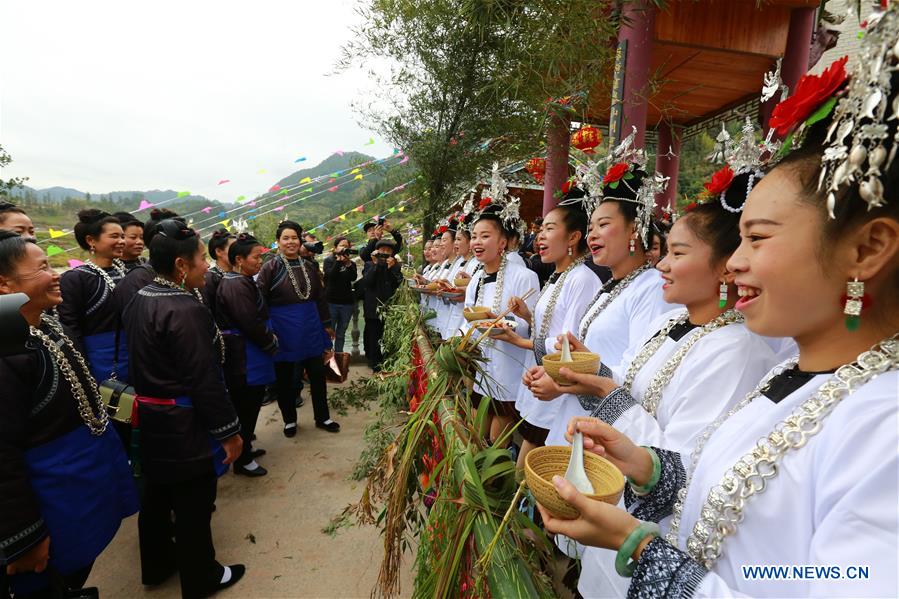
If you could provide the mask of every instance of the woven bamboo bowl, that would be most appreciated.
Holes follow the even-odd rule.
[[[554,516],[564,519],[576,519],[580,512],[560,497],[551,480],[556,475],[564,477],[571,456],[571,447],[555,446],[546,446],[533,449],[527,454],[525,464],[526,483],[537,501]],[[617,505],[624,491],[625,478],[615,465],[606,459],[585,450],[584,455],[584,465],[587,476],[594,488],[594,493],[584,495],[591,499]]]
[[[568,368],[577,373],[584,374],[597,374],[600,363],[600,357],[597,353],[571,351],[572,362],[564,363],[560,362],[561,356],[561,352],[546,355],[543,359],[543,366],[546,372],[554,381],[561,386],[568,386],[573,383],[566,379],[559,374],[560,368],[564,367]]]
[[[432,283],[428,283],[425,287],[425,289],[433,291],[437,290],[441,287],[440,286],[437,282],[430,282]]]
[[[468,284],[471,278],[456,277],[453,282],[456,287],[464,289]]]
[[[479,320],[483,320],[486,318],[486,314],[491,311],[491,307],[477,306],[468,307],[463,309],[463,316],[467,322],[473,322]]]

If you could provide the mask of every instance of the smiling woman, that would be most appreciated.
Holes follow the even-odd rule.
[[[0,358],[0,385],[4,389],[0,403],[0,526],[0,541],[6,570],[16,596],[44,596],[50,585],[47,567],[56,572],[58,591],[82,588],[95,560],[117,532],[122,519],[137,511],[137,496],[129,467],[116,434],[108,428],[108,418],[94,380],[84,358],[63,326],[46,312],[61,302],[59,280],[42,249],[14,233],[0,230],[0,294],[25,293],[30,300],[20,308],[30,327],[30,337],[22,353]]]
[[[899,382],[899,275],[899,162],[887,158],[897,141],[895,113],[898,109],[899,17],[892,5],[868,25],[855,75],[849,82],[828,76],[816,121],[787,124],[788,133],[800,132],[803,142],[752,189],[740,221],[741,243],[726,264],[740,290],[737,308],[754,334],[795,338],[800,355],[774,368],[747,395],[703,429],[690,450],[679,453],[660,446],[638,447],[627,434],[596,419],[573,419],[566,432],[584,431],[585,446],[607,456],[630,478],[632,514],[598,502],[587,502],[566,481],[555,481],[560,493],[582,512],[578,520],[562,521],[543,511],[547,529],[616,552],[616,570],[629,580],[629,596],[896,596],[899,589],[895,572],[897,521],[896,387]],[[747,578],[741,566],[752,564],[865,564],[876,575],[834,583],[818,579],[791,580]],[[665,539],[657,538],[660,529],[634,516],[656,521],[670,514],[670,529]],[[797,86],[805,90],[818,84],[809,76]],[[870,109],[872,98],[883,99],[881,111]],[[791,506],[807,506],[799,515]],[[845,132],[830,137],[827,130]],[[840,60],[831,69],[843,69]]]
[[[61,280],[63,302],[58,309],[60,319],[84,346],[90,369],[98,384],[114,376],[121,382],[129,381],[127,347],[124,335],[116,335],[120,327],[117,305],[113,300],[113,290],[126,274],[121,258],[125,243],[123,231],[118,219],[105,212],[95,209],[86,209],[78,213],[79,221],[74,228],[75,237],[79,245],[92,255],[86,263],[64,273]],[[118,353],[115,347],[118,336]]]

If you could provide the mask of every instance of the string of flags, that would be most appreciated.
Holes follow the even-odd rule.
[[[207,206],[191,213],[180,215],[186,218],[201,214],[210,215],[210,219],[202,219],[200,224],[207,222],[212,218],[223,218],[228,214],[248,206],[254,209],[260,208],[259,203],[264,203],[270,200],[285,201],[296,196],[290,193],[303,185],[309,187],[299,190],[298,194],[311,194],[306,199],[319,195],[324,191],[316,191],[311,187],[327,178],[328,183],[334,183],[348,174],[355,175],[352,179],[327,188],[327,192],[335,192],[345,183],[355,181],[361,181],[365,178],[360,169],[375,164],[379,164],[393,159],[400,155],[405,158],[392,166],[405,163],[409,160],[400,149],[394,149],[393,154],[387,157],[369,161],[355,167],[350,167],[320,177],[305,177],[296,184],[283,187],[276,185],[269,189],[269,193],[249,202],[244,195],[238,196],[237,201],[239,205],[228,210],[219,211],[217,217],[212,216],[213,206]],[[175,197],[154,203],[142,199],[135,213],[144,211],[167,204],[192,195],[191,191],[178,191]],[[49,228],[49,238],[38,242],[43,243],[73,234],[73,229],[58,230]],[[230,179],[222,179],[216,185],[222,185],[230,182]],[[305,161],[306,157],[300,157],[293,162],[297,163]],[[266,173],[265,169],[260,169],[259,174]],[[294,201],[283,204],[284,206],[291,205]],[[224,221],[219,221],[213,224],[218,225]],[[65,250],[59,250],[67,252],[75,249]],[[342,155],[342,151],[337,152]],[[268,194],[277,194],[272,196]]]

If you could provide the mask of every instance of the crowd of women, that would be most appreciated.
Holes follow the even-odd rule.
[[[308,248],[303,248],[301,225],[284,220],[276,230],[277,253],[263,263],[264,246],[252,235],[215,231],[207,243],[174,212],[156,209],[145,224],[126,213],[111,215],[93,208],[80,211],[73,235],[91,258],[59,276],[35,240],[33,224],[23,210],[11,204],[0,205],[0,294],[25,293],[27,301],[20,310],[31,330],[24,349],[0,358],[0,507],[0,556],[4,562],[0,593],[11,589],[16,597],[56,597],[83,586],[97,557],[114,537],[123,518],[138,512],[141,579],[146,586],[158,585],[178,572],[184,597],[204,597],[236,583],[246,571],[242,564],[225,566],[217,562],[210,527],[218,479],[233,465],[234,473],[254,478],[267,474],[258,461],[267,451],[252,445],[265,386],[273,386],[284,422],[284,436],[293,437],[298,433],[297,380],[301,371],[310,383],[315,426],[331,433],[340,431],[328,412],[324,366],[334,336],[321,273]],[[147,245],[150,260],[141,257]]]
[[[537,445],[567,445],[576,431],[583,433],[585,447],[611,461],[628,478],[624,496],[618,507],[589,499],[559,476],[552,480],[560,495],[579,511],[577,519],[560,519],[539,505],[539,519],[564,553],[581,560],[577,591],[583,597],[896,596],[899,373],[899,161],[893,160],[899,145],[899,16],[891,9],[870,18],[855,73],[848,78],[842,58],[820,76],[805,76],[796,93],[775,108],[771,121],[784,146],[748,128],[728,146],[727,164],[705,185],[705,192],[674,221],[665,240],[667,251],[656,264],[651,256],[655,197],[666,180],[647,168],[646,156],[626,139],[606,160],[578,169],[572,189],[544,218],[533,249],[554,271],[543,286],[514,250],[519,228],[517,201],[494,182],[476,207],[471,200],[441,226],[429,243],[420,282],[466,287],[464,297],[444,293],[423,295],[422,309],[437,314],[428,321],[445,340],[466,331],[459,307],[476,308],[489,320],[511,309],[500,334],[482,340],[485,376],[475,381],[474,392],[491,397],[491,440],[516,425],[519,466]],[[560,350],[564,336],[574,349],[596,353],[602,361],[595,375],[561,369],[572,385],[560,386],[542,367],[543,356]],[[611,270],[604,281],[588,265],[588,260]]]

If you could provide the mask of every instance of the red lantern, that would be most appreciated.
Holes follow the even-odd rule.
[[[538,184],[543,184],[546,171],[546,159],[541,157],[535,157],[528,160],[525,166],[525,170],[534,177]]]
[[[594,153],[594,149],[601,143],[602,139],[601,132],[597,128],[588,125],[581,128],[571,136],[571,145],[585,153],[590,154]]]

